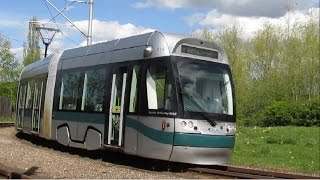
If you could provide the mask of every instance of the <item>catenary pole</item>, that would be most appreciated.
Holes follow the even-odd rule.
[[[89,0],[89,15],[88,28],[87,43],[87,45],[91,45],[92,43],[92,26],[93,10],[93,1],[95,0]]]

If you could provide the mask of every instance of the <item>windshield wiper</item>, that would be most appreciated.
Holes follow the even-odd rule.
[[[184,91],[181,91],[181,94],[189,99],[190,101],[191,102],[199,108],[203,113],[201,113],[201,115],[204,119],[208,121],[210,125],[214,127],[215,126],[218,124],[213,120],[211,119],[205,114],[206,112],[200,104],[195,100],[191,94],[186,91],[182,90]],[[185,107],[185,104],[184,105]]]

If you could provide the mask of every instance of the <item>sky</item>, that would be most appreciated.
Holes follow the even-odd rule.
[[[213,32],[236,23],[242,30],[244,38],[250,38],[261,29],[263,23],[267,21],[274,24],[284,24],[288,19],[295,20],[306,21],[310,12],[316,12],[319,16],[319,0],[94,0],[93,23],[93,43],[105,41],[144,33],[156,30],[166,32],[187,35],[193,33],[198,33],[204,28],[210,28]],[[2,0],[0,6],[0,35],[7,37],[11,41],[12,47],[12,51],[17,59],[22,60],[22,44],[26,41],[27,37],[29,20],[35,16],[39,21],[41,27],[48,27],[61,30],[56,34],[49,48],[49,53],[64,51],[62,50],[86,45],[86,38],[80,31],[87,35],[89,8],[88,3],[74,2],[67,0],[12,0],[8,1]],[[72,21],[75,26],[72,25],[51,6],[48,2],[52,3],[57,9],[63,11],[64,15]],[[50,37],[50,32],[43,32],[45,37]],[[40,43],[41,48],[45,47]],[[74,26],[81,30],[78,31]],[[81,0],[84,2],[89,0]]]

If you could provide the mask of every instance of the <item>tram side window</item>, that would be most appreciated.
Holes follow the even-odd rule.
[[[82,111],[97,112],[102,112],[103,110],[103,103],[105,91],[105,83],[106,73],[105,69],[92,69],[94,70],[89,70],[85,72],[84,78],[83,89],[82,100],[81,109]]]
[[[25,101],[25,96],[26,98],[25,94],[26,90],[26,85],[22,85],[20,86],[19,101],[19,109],[24,109]]]
[[[42,92],[43,88],[42,90],[43,83],[39,78],[35,83],[34,88],[35,86],[34,93],[34,103],[33,107],[36,109],[40,109],[40,102],[42,99],[41,100],[42,96]]]
[[[170,98],[172,97],[172,86],[170,82],[169,84],[168,77],[167,68],[162,65],[158,63],[154,63],[147,69],[146,80],[147,93],[148,107],[150,109],[156,109],[171,110],[171,102]]]
[[[60,93],[59,110],[76,110],[79,96],[79,90],[80,76],[80,72],[68,72],[63,74],[61,86]]]
[[[133,68],[132,72],[131,87],[130,93],[130,97],[129,112],[136,112],[137,110],[137,104],[138,88],[138,81],[140,74],[140,67],[139,65],[135,65]]]
[[[34,82],[33,84],[30,80],[27,84],[27,89],[26,100],[25,109],[32,109],[33,96],[34,90]]]

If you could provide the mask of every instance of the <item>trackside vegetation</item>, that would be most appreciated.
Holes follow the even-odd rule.
[[[238,127],[236,137],[236,142],[231,164],[235,165],[269,169],[292,172],[315,173],[320,175],[320,129],[317,127],[296,127],[288,126],[286,127]]]
[[[262,28],[255,34],[251,37],[245,37],[241,30],[247,27],[241,27],[235,24],[224,28],[217,32],[204,29],[202,35],[205,38],[211,39],[223,46],[226,51],[232,70],[235,86],[238,124],[249,126],[285,126],[289,125],[300,126],[319,126],[320,112],[320,57],[319,10],[315,9],[308,14],[305,21],[292,19],[288,16],[287,25],[276,25],[266,22]]]
[[[306,21],[301,21],[288,18],[286,25],[275,25],[265,21],[264,27],[251,37],[244,37],[242,30],[247,27],[241,27],[235,24],[221,29],[217,32],[205,28],[202,33],[202,37],[218,42],[226,50],[233,74],[236,96],[237,130],[235,147],[231,164],[237,165],[297,172],[314,173],[320,174],[320,69],[320,51],[319,10],[310,11]]]
[[[11,117],[0,117],[0,122],[14,122],[15,120],[15,118]]]

